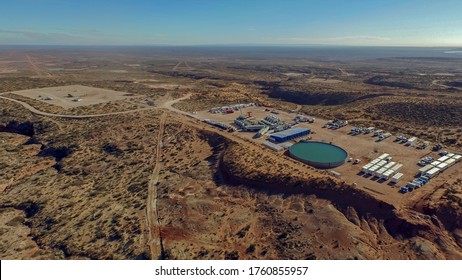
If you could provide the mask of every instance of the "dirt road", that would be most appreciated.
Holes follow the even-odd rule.
[[[445,85],[440,83],[440,80],[433,80],[431,83],[432,85],[437,86],[442,88],[447,89],[453,88],[458,90],[462,90],[462,88],[458,87],[453,87]]]
[[[160,219],[157,204],[158,195],[157,194],[157,186],[159,179],[159,173],[161,169],[162,142],[167,115],[167,113],[163,113],[160,118],[159,130],[157,140],[155,164],[153,170],[148,186],[148,195],[146,205],[147,205],[146,212],[146,223],[148,230],[148,237],[147,244],[150,250],[151,259],[156,259],[163,256],[163,248],[162,237],[160,227]]]
[[[143,111],[163,108],[174,112],[188,115],[194,118],[194,115],[187,112],[184,112],[173,107],[173,104],[191,97],[192,93],[188,93],[187,95],[177,99],[166,101],[156,106],[124,111],[107,113],[87,115],[69,115],[49,113],[41,111],[32,106],[25,102],[10,98],[2,96],[1,95],[5,93],[0,93],[0,98],[3,99],[20,104],[21,105],[33,113],[44,116],[63,118],[76,119],[80,119],[100,117],[115,115],[128,114]]]
[[[44,71],[38,67],[36,63],[30,56],[31,55],[26,55],[26,58],[31,67],[36,73],[39,76],[44,76],[41,74],[45,73],[47,77],[51,77],[53,76],[49,73],[45,71]]]
[[[190,98],[192,93],[187,94],[187,95],[177,99],[171,100],[150,108],[143,108],[127,111],[90,115],[65,115],[48,113],[38,110],[27,103],[10,98],[0,96],[0,98],[15,102],[21,105],[33,113],[45,116],[62,118],[79,119],[100,117],[114,115],[126,114],[155,109],[165,109],[177,113],[173,117],[181,122],[185,122],[189,125],[200,129],[205,130],[219,134],[233,141],[252,149],[256,149],[272,157],[276,162],[280,161],[290,165],[295,168],[311,173],[317,172],[309,167],[287,157],[281,159],[280,155],[270,152],[259,146],[249,140],[239,136],[204,124],[200,122],[201,120],[196,115],[182,111],[173,107],[174,104],[180,101]],[[160,133],[163,133],[163,125],[161,125]],[[159,148],[162,145],[158,145]]]
[[[192,93],[188,93],[188,94],[180,98],[172,100],[170,100],[156,106],[158,108],[163,108],[180,114],[187,115],[193,117],[195,117],[196,116],[192,114],[178,109],[173,107],[174,104],[186,99],[189,99],[192,95]]]
[[[30,105],[25,102],[10,98],[2,96],[0,96],[1,99],[3,99],[11,101],[17,103],[21,105],[33,113],[44,116],[63,118],[74,119],[80,119],[91,118],[108,116],[115,115],[127,114],[137,112],[148,110],[156,109],[158,107],[141,108],[132,110],[117,112],[99,114],[87,115],[70,115],[56,114],[44,112],[37,109]]]

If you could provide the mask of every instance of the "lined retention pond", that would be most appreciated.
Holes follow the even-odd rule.
[[[333,168],[342,165],[347,160],[348,154],[344,149],[338,146],[332,144],[321,142],[300,142],[289,147],[289,152],[290,156],[296,159],[314,167],[326,169],[327,168]]]

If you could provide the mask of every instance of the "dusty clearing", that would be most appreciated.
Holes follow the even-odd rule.
[[[24,90],[13,92],[15,94],[41,101],[50,104],[59,106],[65,108],[72,108],[109,102],[121,100],[133,97],[133,95],[129,93],[85,86],[77,85],[68,86],[52,87]]]

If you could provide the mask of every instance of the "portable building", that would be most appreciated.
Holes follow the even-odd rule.
[[[378,177],[382,177],[380,176],[382,175],[386,172],[384,171],[387,171],[387,168],[383,167],[379,169],[374,172],[374,175]]]
[[[451,158],[445,162],[448,166],[449,167],[450,167],[456,163],[455,159]]]
[[[389,154],[385,153],[383,154],[376,159],[378,159],[383,160],[389,156]]]
[[[439,168],[435,168],[437,167],[433,168],[426,173],[426,176],[430,178],[432,178],[437,175],[440,171]]]
[[[282,151],[285,149],[279,145],[273,143],[268,141],[266,141],[262,143],[262,145],[272,150],[277,152]]]
[[[265,125],[246,125],[244,128],[245,131],[253,132],[262,130],[262,129],[266,127]]]
[[[398,163],[394,162],[391,162],[387,163],[384,167],[388,169],[389,169],[396,165]]]
[[[446,170],[449,166],[448,165],[448,164],[444,162],[437,166],[437,168],[438,168],[442,171]]]
[[[402,173],[397,173],[392,177],[391,181],[394,183],[397,183],[398,182],[403,178],[404,174]]]
[[[330,171],[330,174],[337,178],[340,178],[341,177],[341,173],[334,171]]]
[[[365,174],[372,175],[373,174],[371,170],[372,166],[371,168],[365,170]]]
[[[291,140],[310,134],[311,130],[306,128],[305,128],[298,127],[294,128],[275,133],[270,135],[269,139],[272,141],[280,143],[283,142]]]
[[[397,173],[403,166],[404,165],[399,163],[397,164],[390,169],[391,170],[393,171],[393,174]]]
[[[405,145],[407,146],[411,146],[415,145],[415,144],[417,140],[417,139],[416,137],[413,137],[409,138]]]
[[[446,156],[443,156],[438,159],[438,161],[443,162],[444,162],[450,158],[450,156],[449,158],[446,154]]]
[[[380,134],[384,131],[382,130],[378,130],[374,132],[373,136],[377,136],[382,135]]]
[[[286,143],[280,143],[279,145],[284,148],[287,149],[291,147],[292,145],[293,147],[293,143],[289,142],[284,142]]]
[[[381,177],[382,179],[386,180],[390,179],[391,176],[393,176],[393,172],[392,170],[388,170],[384,172]]]
[[[264,135],[269,131],[269,127],[267,126],[263,127],[265,128],[260,129],[256,135],[255,134],[256,138],[258,138]]]
[[[426,172],[430,171],[433,167],[434,169],[434,166],[429,164],[430,165],[427,165],[419,169],[418,175],[422,175],[426,174]]]
[[[377,170],[381,168],[381,166],[376,165],[372,166],[372,167],[368,169],[368,174],[374,175]]]
[[[459,162],[462,158],[462,156],[460,155],[456,155],[452,158],[455,159],[456,162]]]
[[[379,139],[383,140],[388,138],[393,134],[389,133],[386,133],[381,135],[380,134]]]
[[[365,165],[364,165],[361,170],[363,173],[368,173],[369,168],[370,168],[374,165],[370,163],[369,163]]]
[[[380,167],[384,167],[387,163],[388,162],[384,160],[380,160],[382,161],[379,161],[376,165]]]

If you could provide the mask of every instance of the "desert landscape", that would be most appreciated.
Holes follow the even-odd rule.
[[[2,47],[0,53],[0,259],[220,259],[462,259],[462,162],[455,162],[418,188],[402,191],[418,176],[422,159],[462,154],[462,57],[436,49],[422,50],[393,49],[388,52],[372,48],[324,51],[316,48],[209,47],[168,47],[14,48]],[[338,145],[349,154],[343,165],[328,169],[317,168],[290,157],[290,147],[301,141],[315,141]],[[264,145],[276,131],[261,133],[237,125],[239,118],[257,126],[269,116],[283,126],[308,129],[309,135],[284,142],[288,145],[276,151]],[[402,166],[400,181],[394,182],[367,175],[362,171],[365,165],[385,153]],[[369,126],[392,135],[384,139],[362,131]],[[394,139],[400,135],[415,139],[410,146]],[[235,104],[253,104],[245,107],[230,109]]]

